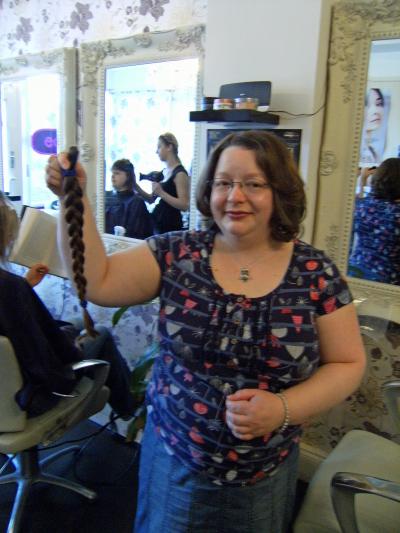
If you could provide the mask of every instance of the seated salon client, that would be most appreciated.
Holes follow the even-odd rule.
[[[130,390],[130,372],[109,331],[103,327],[97,327],[98,335],[94,338],[83,336],[79,338],[79,346],[76,342],[81,330],[72,324],[54,320],[49,312],[32,288],[41,281],[48,271],[47,265],[37,264],[29,269],[24,278],[7,271],[7,260],[18,232],[19,222],[13,206],[0,191],[0,258],[2,266],[0,270],[0,334],[9,338],[20,364],[24,380],[23,386],[16,396],[17,403],[30,417],[39,415],[54,406],[59,398],[52,394],[52,390],[62,394],[69,394],[75,386],[77,376],[65,366],[89,357],[110,361],[110,369],[106,384],[110,389],[109,404],[117,414],[126,417],[133,414],[135,406]]]
[[[114,162],[111,169],[112,173],[112,179],[113,191],[107,191],[105,200],[106,204],[105,211],[105,229],[106,233],[115,234],[114,228],[117,226],[124,228],[124,236],[140,239],[145,239],[153,234],[153,227],[151,217],[144,201],[134,190],[136,181],[135,173],[133,164],[127,159],[121,159]]]
[[[165,168],[163,172],[165,179],[161,182],[152,182],[152,194],[149,194],[136,183],[136,189],[143,198],[148,202],[153,202],[158,198],[160,199],[152,212],[152,216],[155,233],[162,233],[179,230],[183,229],[182,211],[187,211],[189,208],[190,188],[189,183],[189,177],[178,156],[178,142],[175,136],[168,132],[158,136],[157,153],[161,161],[166,164]]]
[[[356,199],[353,223],[353,242],[349,260],[349,274],[356,277],[389,284],[400,285],[400,158],[388,158],[375,170],[371,180],[371,191],[368,197]]]
[[[172,532],[258,532],[281,533],[288,530],[294,504],[301,429],[307,419],[343,401],[358,387],[365,368],[365,357],[355,310],[348,286],[326,254],[297,239],[305,209],[304,186],[286,145],[269,133],[258,131],[228,134],[211,153],[198,185],[197,208],[213,223],[208,231],[184,231],[154,236],[138,246],[107,257],[85,194],[84,242],[91,251],[85,264],[89,299],[107,307],[141,303],[158,296],[160,301],[159,322],[160,353],[155,362],[147,393],[148,415],[141,447],[138,500],[134,533]],[[65,156],[51,157],[47,169],[47,184],[61,199],[62,209],[61,165],[65,165]],[[85,189],[86,173],[79,163],[76,168],[81,185]],[[66,261],[71,256],[65,241],[63,248]]]

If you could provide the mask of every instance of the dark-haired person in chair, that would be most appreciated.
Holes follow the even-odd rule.
[[[145,239],[153,234],[153,226],[151,218],[144,201],[134,190],[136,179],[133,164],[127,159],[116,160],[111,168],[112,174],[112,179],[113,191],[106,191],[105,225],[107,233],[115,234],[114,227],[122,227],[125,231],[121,230],[125,236],[140,239]]]
[[[30,417],[40,415],[55,405],[60,398],[52,393],[69,394],[74,389],[76,382],[76,375],[68,368],[69,364],[88,358],[98,358],[110,362],[109,374],[106,384],[110,389],[109,404],[116,413],[126,418],[134,412],[134,401],[129,389],[130,370],[118,350],[109,331],[103,327],[97,328],[99,335],[93,339],[82,337],[82,344],[76,345],[74,340],[80,334],[72,324],[65,323],[65,331],[51,315],[32,287],[38,284],[48,272],[46,265],[36,264],[28,272],[25,279],[6,270],[8,258],[18,233],[19,225],[18,216],[11,203],[0,191],[0,292],[0,334],[8,338],[12,345],[20,366],[24,381],[23,385],[16,395],[17,403]]]

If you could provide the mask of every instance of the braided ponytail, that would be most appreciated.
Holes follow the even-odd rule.
[[[66,210],[65,217],[67,224],[69,239],[69,244],[72,254],[72,267],[74,275],[74,281],[77,288],[78,296],[82,308],[84,325],[87,335],[91,337],[97,336],[98,334],[94,327],[94,323],[87,309],[86,291],[87,281],[84,274],[84,258],[85,246],[83,240],[83,216],[84,208],[82,200],[83,192],[76,176],[75,167],[79,153],[76,147],[71,147],[67,155],[67,158],[70,164],[69,169],[62,169],[63,178],[63,187],[65,198],[64,202]]]

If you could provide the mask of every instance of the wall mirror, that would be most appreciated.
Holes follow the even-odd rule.
[[[0,187],[18,204],[22,203],[38,207],[50,208],[55,196],[46,188],[44,178],[44,168],[48,157],[59,150],[76,143],[76,86],[75,82],[76,56],[76,49],[58,49],[43,53],[22,55],[0,61],[0,103],[1,125],[0,160]]]
[[[400,69],[392,67],[397,61],[397,48],[400,37],[400,5],[379,0],[373,3],[359,2],[339,2],[333,6],[331,39],[329,61],[329,86],[320,162],[318,200],[313,244],[324,249],[336,261],[343,274],[347,275],[355,298],[363,303],[365,312],[373,311],[375,305],[387,311],[387,318],[399,320],[400,308],[400,285],[368,279],[365,271],[349,269],[349,255],[357,237],[352,230],[355,217],[356,199],[360,186],[360,166],[379,166],[379,161],[389,157],[397,157],[400,140],[399,110],[400,100]],[[368,121],[375,122],[374,132],[367,131]],[[385,132],[384,141],[376,135],[379,128]],[[381,87],[381,92],[369,90]],[[376,98],[371,102],[371,91]],[[375,163],[371,158],[378,156]],[[370,108],[370,116],[365,112]]]
[[[83,44],[80,51],[82,94],[80,140],[81,159],[85,164],[89,175],[88,191],[91,202],[96,210],[99,229],[104,232],[106,201],[112,193],[111,167],[116,160],[127,159],[134,165],[136,179],[144,190],[151,191],[151,183],[148,179],[139,181],[140,176],[163,170],[163,165],[156,153],[158,136],[168,130],[175,135],[179,144],[178,155],[191,177],[190,184],[191,193],[190,210],[186,215],[187,225],[195,216],[195,207],[192,199],[198,172],[199,125],[189,122],[189,111],[198,108],[202,91],[202,70],[204,51],[204,26],[199,25],[162,32],[148,32],[127,38]],[[145,204],[151,212],[151,204]]]
[[[400,159],[391,160],[400,156],[400,39],[380,39],[371,41],[365,95],[364,117],[361,131],[359,165],[355,193],[355,199],[347,271],[348,275],[357,278],[400,286]]]

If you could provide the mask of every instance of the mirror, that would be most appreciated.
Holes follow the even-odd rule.
[[[96,210],[98,225],[102,232],[105,227],[105,203],[112,194],[111,167],[116,160],[127,159],[133,164],[137,183],[147,192],[151,192],[151,183],[139,179],[140,175],[163,170],[163,165],[156,153],[158,136],[170,130],[176,137],[179,144],[178,155],[191,177],[189,194],[192,198],[199,169],[197,168],[200,126],[189,122],[189,111],[198,108],[201,95],[202,66],[204,51],[204,26],[193,26],[164,32],[150,32],[122,39],[82,44],[81,56],[82,74],[82,119],[80,135],[81,158],[85,163],[89,175],[88,193],[92,204]],[[190,200],[190,209],[187,217],[194,220],[195,214],[194,202]],[[146,208],[151,212],[152,204],[146,203]]]
[[[329,87],[327,92],[326,111],[319,169],[318,200],[313,243],[318,247],[324,249],[337,263],[343,274],[348,274],[349,249],[352,244],[352,231],[355,196],[362,143],[365,109],[365,96],[368,88],[372,88],[368,81],[368,74],[372,49],[375,58],[375,48],[383,46],[380,42],[400,39],[400,5],[379,0],[372,4],[363,2],[339,2],[333,6],[331,42],[329,58]],[[348,280],[356,301],[365,301],[370,313],[374,313],[373,307],[378,305],[387,312],[387,318],[398,321],[400,316],[400,286],[350,276]],[[386,124],[387,135],[385,149],[389,149],[389,124],[395,104],[393,96],[390,100],[390,113],[386,116],[382,114],[381,125]],[[391,80],[400,80],[399,69],[391,71]],[[400,139],[400,127],[393,130],[395,138]],[[395,150],[400,140],[391,144]],[[379,149],[384,157],[386,153],[381,147]],[[396,118],[397,126],[400,118]]]
[[[13,199],[17,206],[23,204],[39,207],[50,208],[55,196],[46,188],[43,176],[43,169],[50,154],[76,143],[76,114],[75,83],[76,49],[60,49],[38,54],[22,55],[0,61],[0,103],[1,125],[0,160],[0,186]]]
[[[107,68],[105,82],[105,232],[114,234],[116,230],[129,237],[143,239],[153,234],[153,223],[160,218],[162,232],[188,228],[188,211],[177,209],[159,198],[152,200],[153,180],[161,181],[165,190],[174,196],[189,199],[190,191],[190,181],[188,175],[192,166],[195,129],[194,123],[188,122],[189,112],[196,108],[199,65],[199,58],[186,58],[169,61],[155,62]],[[174,146],[161,141],[162,149],[158,150],[158,139],[165,131],[174,133],[172,140],[178,142],[176,156]],[[184,166],[181,190],[175,186],[173,172],[176,168]],[[134,164],[134,175],[130,164]]]
[[[359,166],[355,192],[352,230],[347,271],[349,276],[389,284],[400,285],[400,158],[400,92],[400,39],[380,39],[371,42],[367,80],[366,84],[364,117],[361,134]]]

